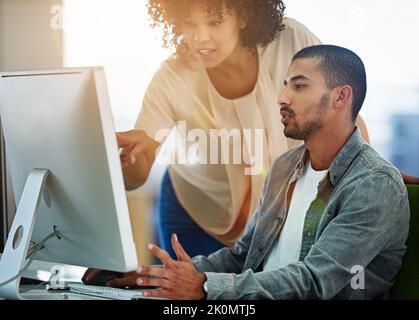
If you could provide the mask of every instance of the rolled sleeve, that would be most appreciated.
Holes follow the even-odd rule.
[[[236,300],[235,288],[234,281],[234,274],[228,273],[223,273],[205,272],[206,278],[207,276],[208,290],[207,300]]]

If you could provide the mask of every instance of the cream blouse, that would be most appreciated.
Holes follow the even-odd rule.
[[[300,23],[290,18],[284,18],[283,22],[286,27],[275,40],[266,47],[258,49],[259,63],[257,83],[250,94],[233,100],[227,99],[220,95],[209,79],[205,68],[195,56],[186,61],[174,55],[163,62],[151,81],[144,97],[142,108],[136,124],[136,129],[144,130],[150,137],[155,139],[160,131],[178,127],[178,141],[177,155],[183,150],[187,150],[195,143],[186,138],[191,129],[204,129],[208,137],[211,129],[228,129],[250,130],[260,129],[263,134],[263,167],[258,169],[256,175],[245,175],[246,164],[234,164],[231,152],[229,164],[193,164],[178,163],[169,165],[169,172],[177,197],[182,205],[196,223],[208,233],[226,245],[232,245],[242,233],[249,215],[241,210],[247,193],[251,187],[250,214],[254,212],[267,172],[274,160],[288,149],[287,140],[283,133],[283,128],[277,100],[284,87],[283,83],[293,55],[304,47],[320,43],[319,39]],[[254,155],[244,142],[242,146],[243,158],[247,160]],[[252,134],[253,142],[256,136]]]

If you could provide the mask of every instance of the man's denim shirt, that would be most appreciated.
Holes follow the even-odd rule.
[[[319,184],[317,197],[311,204],[305,219],[300,260],[285,267],[272,271],[263,271],[263,262],[278,237],[287,215],[287,193],[301,174],[308,153],[303,145],[287,152],[275,161],[266,179],[264,188],[258,206],[243,235],[233,249],[225,248],[214,253],[208,257],[198,256],[193,259],[194,264],[200,272],[205,272],[208,280],[208,299],[363,299],[384,298],[393,284],[394,279],[400,268],[406,249],[405,243],[408,235],[409,211],[407,192],[399,172],[361,139],[359,128],[356,128],[333,162],[326,176]]]

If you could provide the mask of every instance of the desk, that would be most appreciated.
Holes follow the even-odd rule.
[[[34,260],[27,270],[23,273],[22,277],[43,281],[47,281],[50,277],[52,268],[57,265],[59,265],[63,267],[65,281],[70,282],[79,282],[86,269],[82,267],[67,265],[63,265],[55,263]],[[46,291],[46,283],[42,286],[36,285],[21,285],[20,288],[25,299],[38,300],[107,300],[103,298],[83,295],[67,292],[62,292]],[[2,256],[0,252],[0,260]],[[0,300],[4,300],[1,296]]]
[[[24,299],[31,300],[109,300],[104,298],[98,297],[79,294],[68,291],[58,291],[46,290],[46,285],[41,286],[33,285],[21,285],[21,293]]]
[[[23,277],[42,281],[46,282],[41,285],[37,284],[20,284],[20,291],[24,299],[35,300],[111,300],[103,297],[80,294],[67,291],[60,291],[46,290],[46,283],[51,275],[51,271],[55,265],[61,266],[63,271],[63,281],[68,283],[71,282],[80,282],[83,275],[87,268],[77,266],[57,264],[57,263],[46,262],[34,260],[27,270],[23,273]],[[142,299],[149,300],[167,300],[162,298],[143,297]],[[1,296],[0,300],[3,300]],[[1,253],[0,258],[1,260]]]

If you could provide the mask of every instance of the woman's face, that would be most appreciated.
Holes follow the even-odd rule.
[[[182,26],[183,34],[186,42],[193,51],[200,59],[206,68],[215,68],[225,61],[229,59],[233,52],[240,44],[240,30],[245,27],[244,19],[239,18],[234,9],[228,10],[223,4],[222,15],[217,12],[209,14],[204,6],[198,2],[191,5],[190,14],[186,19]]]

